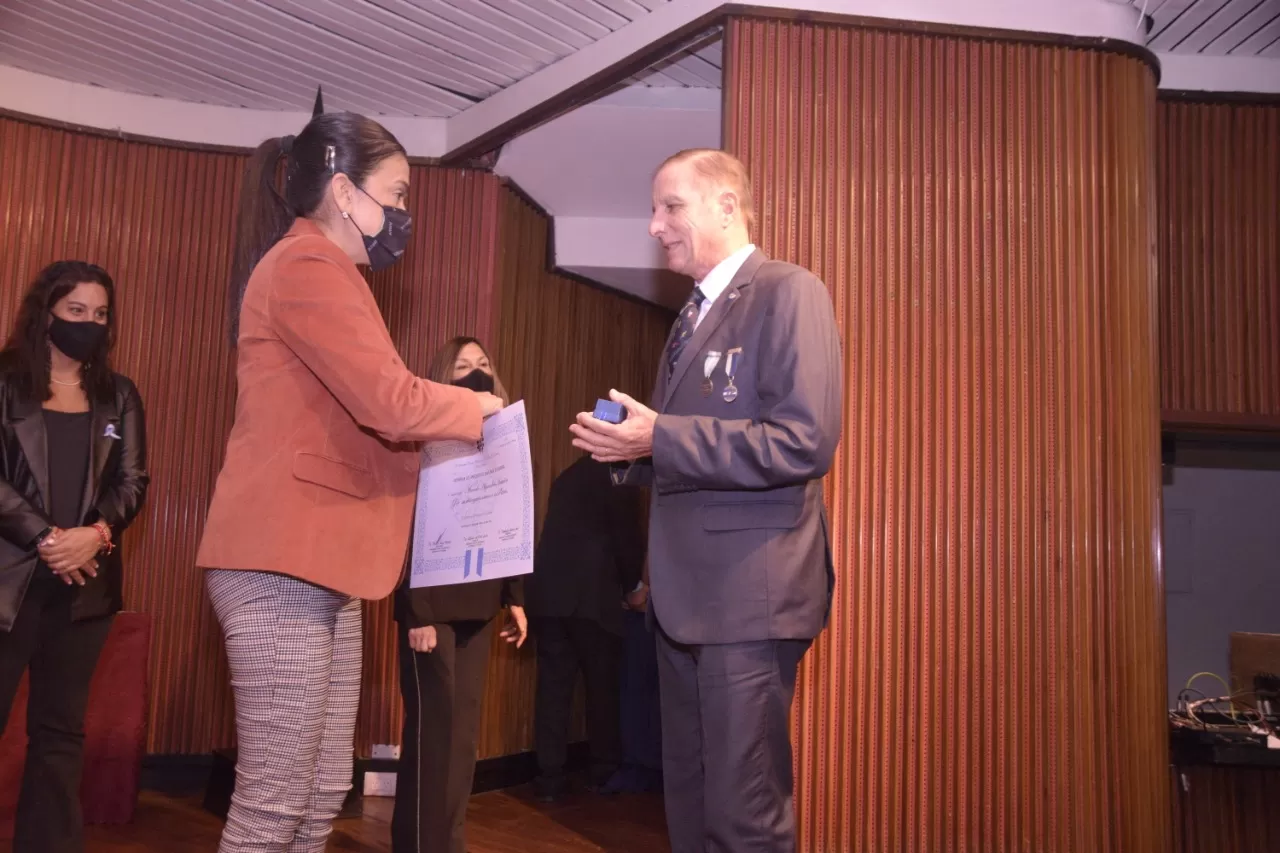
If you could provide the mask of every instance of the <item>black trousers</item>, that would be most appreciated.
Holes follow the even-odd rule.
[[[773,640],[715,645],[686,646],[673,641],[659,627],[657,640],[662,718],[662,741],[665,806],[672,853],[795,853],[792,756],[789,721],[798,665],[811,642],[807,640]]]
[[[620,720],[620,676],[622,639],[588,619],[543,617],[533,620],[532,627],[537,648],[537,679],[535,701],[535,747],[540,770],[544,777],[555,778],[563,774],[567,758],[567,746],[573,694],[579,669],[583,673],[586,699],[587,728],[592,764],[592,782],[600,785],[617,769],[621,761]]]
[[[632,767],[661,771],[661,715],[659,697],[658,668],[654,635],[646,623],[646,613],[630,611],[626,614],[623,661],[621,671],[621,689],[622,703],[620,716],[623,763]]]
[[[408,645],[408,628],[399,627],[400,682],[405,714],[392,825],[392,853],[466,853],[465,816],[472,789],[477,753],[478,731],[492,638],[492,622],[436,623],[437,645],[431,653],[414,652]]]
[[[29,668],[26,759],[15,821],[14,853],[81,853],[84,848],[80,790],[83,761],[84,722],[91,678],[113,621],[110,616],[75,623],[70,619],[73,590],[46,572],[33,578],[10,632],[0,634],[0,731],[6,727],[23,672]]]

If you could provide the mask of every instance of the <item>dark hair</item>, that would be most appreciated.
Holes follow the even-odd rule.
[[[447,341],[435,354],[430,364],[427,379],[442,384],[451,384],[453,379],[453,368],[459,354],[463,348],[470,344],[476,344],[490,362],[489,366],[494,380],[494,394],[502,400],[504,405],[509,405],[508,393],[499,376],[495,365],[487,349],[477,338],[469,336],[458,336]]]
[[[23,299],[8,338],[0,354],[0,369],[22,400],[44,402],[51,398],[51,359],[48,329],[51,308],[82,283],[100,284],[107,292],[107,339],[100,355],[82,366],[83,389],[90,399],[105,402],[112,398],[114,390],[109,354],[114,344],[116,331],[115,286],[111,277],[102,267],[82,261],[58,261],[43,269],[29,287]]]
[[[250,275],[261,258],[283,237],[298,216],[314,216],[321,206],[333,175],[343,173],[360,186],[386,157],[407,154],[400,142],[376,121],[346,111],[315,116],[297,136],[268,139],[255,150],[248,161],[241,183],[231,275],[229,314],[232,345],[237,341],[241,303]],[[284,163],[284,192],[279,192],[277,176],[281,159]]]

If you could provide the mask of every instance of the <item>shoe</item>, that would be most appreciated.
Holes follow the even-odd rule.
[[[556,802],[563,798],[567,790],[567,782],[563,776],[553,776],[541,775],[534,780],[534,796],[537,801],[548,804]]]
[[[655,786],[652,776],[653,771],[640,767],[626,766],[614,773],[603,785],[599,786],[597,793],[603,794],[640,793],[656,790],[661,788],[660,778]]]
[[[627,788],[626,783],[626,777],[629,770],[624,768],[617,771],[602,783],[590,785],[589,789],[593,793],[603,795],[610,795],[625,792]]]
[[[599,763],[593,765],[588,776],[587,790],[594,794],[604,794],[613,793],[609,788],[609,783],[618,775],[620,768],[618,764],[612,763]]]

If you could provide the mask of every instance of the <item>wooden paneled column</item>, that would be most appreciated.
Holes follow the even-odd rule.
[[[831,287],[843,333],[847,408],[843,443],[827,484],[839,578],[830,626],[807,660],[797,705],[797,809],[803,851],[1026,853],[1133,853],[1170,847],[1163,610],[1159,555],[1159,403],[1154,251],[1154,73],[1142,58],[1090,47],[1026,43],[758,18],[734,18],[726,28],[725,147],[746,160],[757,187],[761,245],[768,253],[813,268]]]
[[[1228,102],[1205,92],[1203,102],[1183,98],[1160,101],[1157,110],[1157,188],[1159,215],[1160,318],[1164,420],[1168,428],[1240,428],[1280,432],[1280,98]]]

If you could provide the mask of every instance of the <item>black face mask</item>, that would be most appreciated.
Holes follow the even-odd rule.
[[[495,393],[495,382],[493,377],[479,368],[476,368],[469,373],[459,378],[453,380],[452,385],[467,388],[474,391],[480,392]]]
[[[83,363],[89,362],[99,354],[107,339],[108,329],[107,325],[89,321],[73,322],[54,316],[48,329],[48,335],[54,346],[71,359]]]
[[[402,257],[412,232],[412,217],[405,211],[391,206],[382,206],[384,218],[381,228],[372,236],[366,235],[356,226],[361,235],[369,260],[371,269],[376,272],[388,268]],[[369,195],[364,189],[357,186],[365,195]]]

